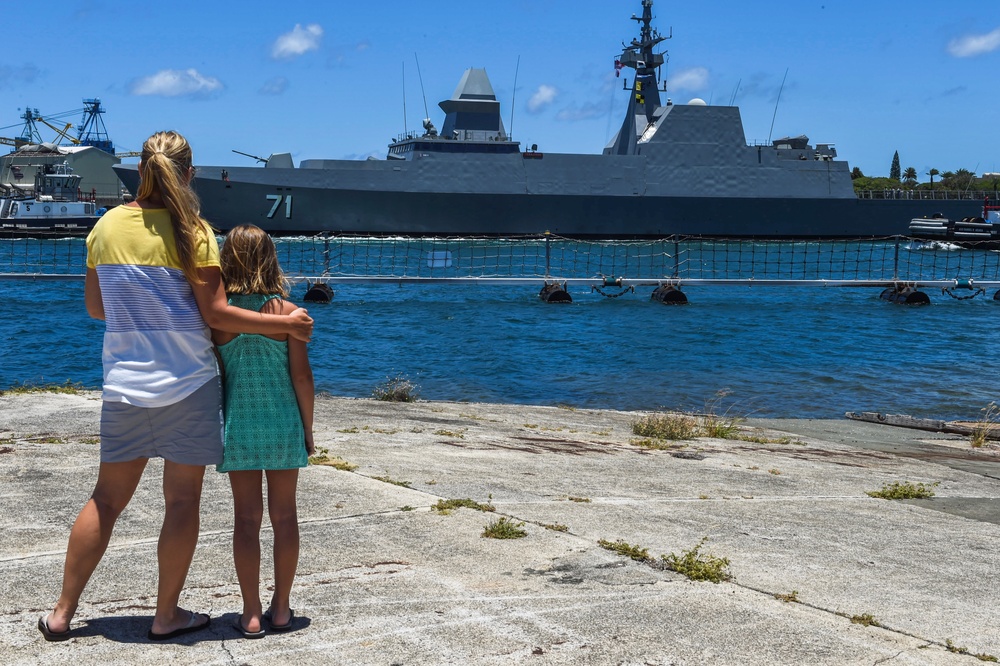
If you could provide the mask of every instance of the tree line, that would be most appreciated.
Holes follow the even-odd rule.
[[[904,170],[901,169],[898,151],[895,151],[891,164],[888,177],[870,177],[863,174],[859,167],[853,167],[851,175],[855,191],[895,189],[920,190],[979,191],[992,191],[995,196],[1000,186],[1000,174],[991,173],[978,177],[972,172],[965,168],[942,172],[935,168],[928,169],[929,182],[918,184],[918,173],[914,167],[908,167]]]

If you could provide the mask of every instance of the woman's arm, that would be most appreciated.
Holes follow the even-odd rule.
[[[313,432],[315,391],[313,374],[309,362],[306,342],[293,338],[289,338],[288,343],[289,370],[305,432],[305,443],[308,455],[313,455],[315,451]],[[293,310],[296,306],[286,301],[283,305],[286,311]]]
[[[228,305],[221,278],[221,270],[217,267],[198,268],[198,275],[203,284],[191,284],[194,295],[203,318],[211,328],[231,333],[285,334],[307,343],[312,333],[313,321],[304,308],[297,308],[289,314],[276,315],[264,314]]]
[[[85,284],[85,304],[89,316],[95,319],[104,320],[105,318],[102,295],[100,290],[99,279],[96,269],[88,268],[86,273]]]

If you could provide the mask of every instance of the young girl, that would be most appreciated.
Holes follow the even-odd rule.
[[[106,321],[103,349],[104,384],[100,431],[100,468],[93,493],[78,515],[69,536],[61,593],[53,611],[39,618],[37,626],[47,641],[63,641],[72,637],[70,626],[83,591],[108,546],[117,519],[134,494],[149,458],[163,457],[164,518],[158,545],[158,585],[156,609],[148,639],[166,640],[209,627],[209,616],[179,608],[178,602],[198,538],[200,497],[205,466],[222,460],[220,384],[209,327],[228,331],[292,335],[308,341],[313,321],[304,310],[283,310],[281,315],[260,315],[228,305],[222,286],[218,248],[213,230],[199,215],[199,200],[189,184],[195,175],[191,147],[182,135],[171,131],[152,134],[143,145],[139,167],[140,185],[134,202],[111,209],[97,223],[87,239],[87,267],[84,295],[89,316]]]
[[[314,384],[305,342],[286,335],[235,335],[221,331],[212,332],[223,362],[225,381],[225,441],[223,463],[216,470],[229,473],[234,499],[235,520],[233,544],[235,565],[243,599],[243,615],[236,619],[235,627],[246,639],[264,636],[262,618],[269,622],[271,631],[289,631],[293,617],[289,596],[298,561],[299,541],[295,494],[299,468],[307,465],[307,456],[314,452],[313,427]],[[229,231],[220,254],[222,274],[230,305],[270,314],[289,314],[298,308],[287,300],[288,291],[271,238],[257,226],[243,225]],[[268,511],[273,530],[275,583],[268,611],[262,614],[259,584],[261,554],[259,535],[263,516],[262,477],[266,473]]]

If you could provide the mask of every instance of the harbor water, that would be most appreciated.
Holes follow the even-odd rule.
[[[929,290],[930,306],[904,306],[881,301],[878,288],[705,286],[685,288],[690,304],[670,307],[650,300],[651,287],[609,298],[581,285],[569,285],[573,303],[545,303],[537,297],[540,285],[418,284],[334,284],[335,296],[330,304],[308,304],[317,326],[309,349],[318,390],[339,396],[367,397],[390,377],[402,376],[414,384],[419,399],[557,405],[574,408],[714,410],[741,416],[841,418],[847,411],[873,411],[931,418],[976,420],[997,396],[1000,362],[995,342],[1000,306],[991,292],[965,301]],[[100,386],[103,322],[89,319],[83,306],[83,280],[5,280],[0,282],[7,295],[0,368],[0,389],[21,384],[76,383],[89,388]],[[291,300],[300,302],[306,285],[297,283]]]

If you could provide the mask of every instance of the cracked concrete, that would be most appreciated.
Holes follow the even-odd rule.
[[[226,478],[211,471],[206,475],[200,542],[181,603],[214,616],[211,629],[163,645],[146,640],[154,602],[156,537],[160,527],[159,464],[152,463],[81,603],[70,642],[45,644],[34,624],[56,599],[69,527],[96,479],[99,395],[0,395],[0,623],[2,664],[271,664],[277,660],[308,664],[977,664],[974,654],[1000,656],[1000,599],[997,509],[1000,505],[1000,455],[995,448],[971,449],[961,438],[850,421],[750,420],[758,435],[789,444],[699,439],[676,451],[645,450],[630,444],[636,413],[463,403],[393,403],[324,397],[317,404],[317,445],[358,466],[352,473],[316,465],[303,470],[300,483],[301,559],[293,599],[295,631],[243,641],[231,626],[241,602],[231,562],[231,502]],[[598,546],[601,539],[646,547],[651,557],[690,550],[708,536],[702,551],[730,559],[731,582],[694,583],[674,572],[624,558]],[[939,484],[932,499],[897,503],[869,498],[864,492],[902,480]],[[487,522],[501,515],[525,523],[527,538],[500,541],[480,537]],[[430,507],[449,497],[493,504],[493,514],[462,507],[445,516]],[[265,530],[262,589],[270,585],[269,531]],[[881,627],[851,623],[870,614]],[[406,487],[374,479],[380,476],[410,484]]]

